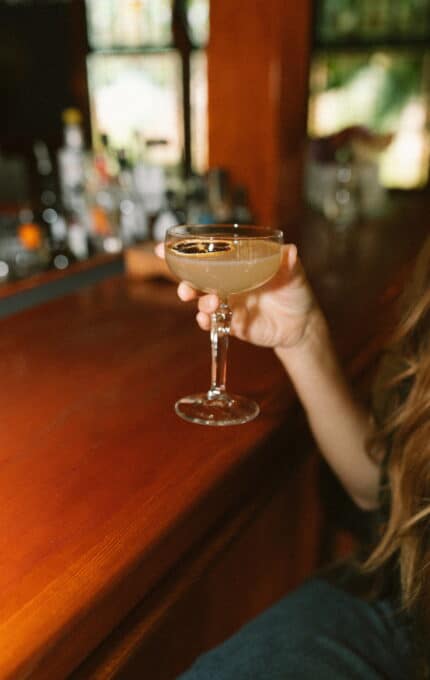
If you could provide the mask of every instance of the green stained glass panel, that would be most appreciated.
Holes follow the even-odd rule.
[[[411,40],[430,38],[430,0],[319,0],[316,5],[316,38],[318,43],[323,44],[345,43],[351,40],[360,42],[384,40],[388,41]]]
[[[172,0],[86,0],[88,31],[89,43],[93,49],[133,48],[172,45]]]
[[[206,46],[209,39],[209,10],[210,4],[209,0],[186,0],[187,21],[190,35],[192,41],[195,45],[203,47]]]
[[[204,173],[208,168],[208,126],[207,103],[208,94],[207,87],[207,60],[206,53],[202,50],[195,50],[191,57],[191,119],[192,141],[192,165],[194,170],[200,173]]]
[[[430,104],[429,83],[426,75],[429,71],[430,54],[416,54],[380,50],[370,53],[334,53],[316,56],[313,61],[311,75],[308,130],[311,137],[320,137],[333,134],[351,126],[363,126],[376,133],[393,134],[393,141],[379,159],[381,180],[386,187],[411,188],[423,186],[428,179],[430,151],[429,108]]]
[[[88,72],[94,141],[96,145],[101,134],[107,134],[113,148],[133,151],[137,138],[147,142],[154,140],[163,141],[151,150],[151,162],[163,165],[177,165],[181,161],[183,150],[183,130],[181,61],[178,53],[173,50],[164,53],[136,55],[119,55],[91,54],[88,59]]]

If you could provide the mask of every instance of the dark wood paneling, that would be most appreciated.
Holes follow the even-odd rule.
[[[211,166],[225,166],[230,170],[234,181],[248,186],[252,206],[258,221],[276,226],[287,227],[292,238],[296,230],[297,219],[302,207],[301,191],[303,156],[306,127],[311,1],[296,2],[281,0],[252,0],[246,4],[226,0],[211,3],[211,36],[208,51],[209,97],[209,149]]]
[[[89,122],[86,74],[86,45],[85,0],[71,0],[70,2],[48,3],[0,3],[0,99],[2,103],[0,110],[0,144],[3,149],[23,153],[29,157],[35,139],[43,139],[52,150],[58,148],[62,142],[62,111],[69,106],[79,107],[84,114],[85,122]]]

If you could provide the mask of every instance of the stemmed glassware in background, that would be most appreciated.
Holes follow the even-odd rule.
[[[206,293],[216,293],[220,300],[219,308],[211,316],[211,346],[212,352],[211,385],[208,392],[188,396],[181,399],[175,405],[176,413],[184,419],[194,423],[216,426],[241,424],[250,421],[258,415],[259,407],[257,403],[245,397],[229,394],[226,390],[226,363],[229,333],[232,314],[228,300],[228,296],[252,290],[263,285],[275,275],[280,266],[283,237],[281,231],[264,227],[236,225],[182,225],[171,228],[166,234],[165,247],[166,261],[173,274],[196,289]]]

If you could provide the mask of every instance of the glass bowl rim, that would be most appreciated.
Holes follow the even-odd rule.
[[[198,238],[203,236],[208,239],[225,237],[227,238],[231,236],[221,230],[232,229],[232,236],[238,239],[257,239],[266,240],[275,239],[283,242],[284,235],[282,230],[262,225],[252,224],[237,224],[233,223],[207,224],[191,223],[187,224],[185,223],[168,228],[165,238],[182,238],[186,237],[193,238]],[[193,234],[186,231],[193,228],[201,229],[202,233],[206,229],[212,229],[214,233],[198,234]],[[245,229],[261,232],[254,234],[244,234],[239,232],[247,230]],[[219,229],[220,233],[215,232]]]

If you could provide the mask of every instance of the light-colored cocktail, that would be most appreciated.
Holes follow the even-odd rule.
[[[167,265],[178,278],[185,281],[198,290],[208,293],[216,293],[220,299],[218,310],[211,315],[212,377],[210,391],[180,399],[175,406],[176,413],[186,420],[196,423],[210,425],[228,425],[245,423],[259,415],[259,407],[255,402],[244,397],[228,394],[225,389],[226,375],[226,357],[232,312],[228,303],[229,296],[258,288],[270,280],[278,271],[281,261],[282,232],[262,227],[230,225],[186,225],[171,228],[166,235],[165,249]]]
[[[279,267],[281,254],[279,244],[274,242],[249,238],[229,241],[221,238],[205,240],[185,239],[166,247],[166,259],[170,268],[179,279],[187,281],[194,287],[205,292],[215,292],[221,297],[250,290],[264,284],[275,274]]]

